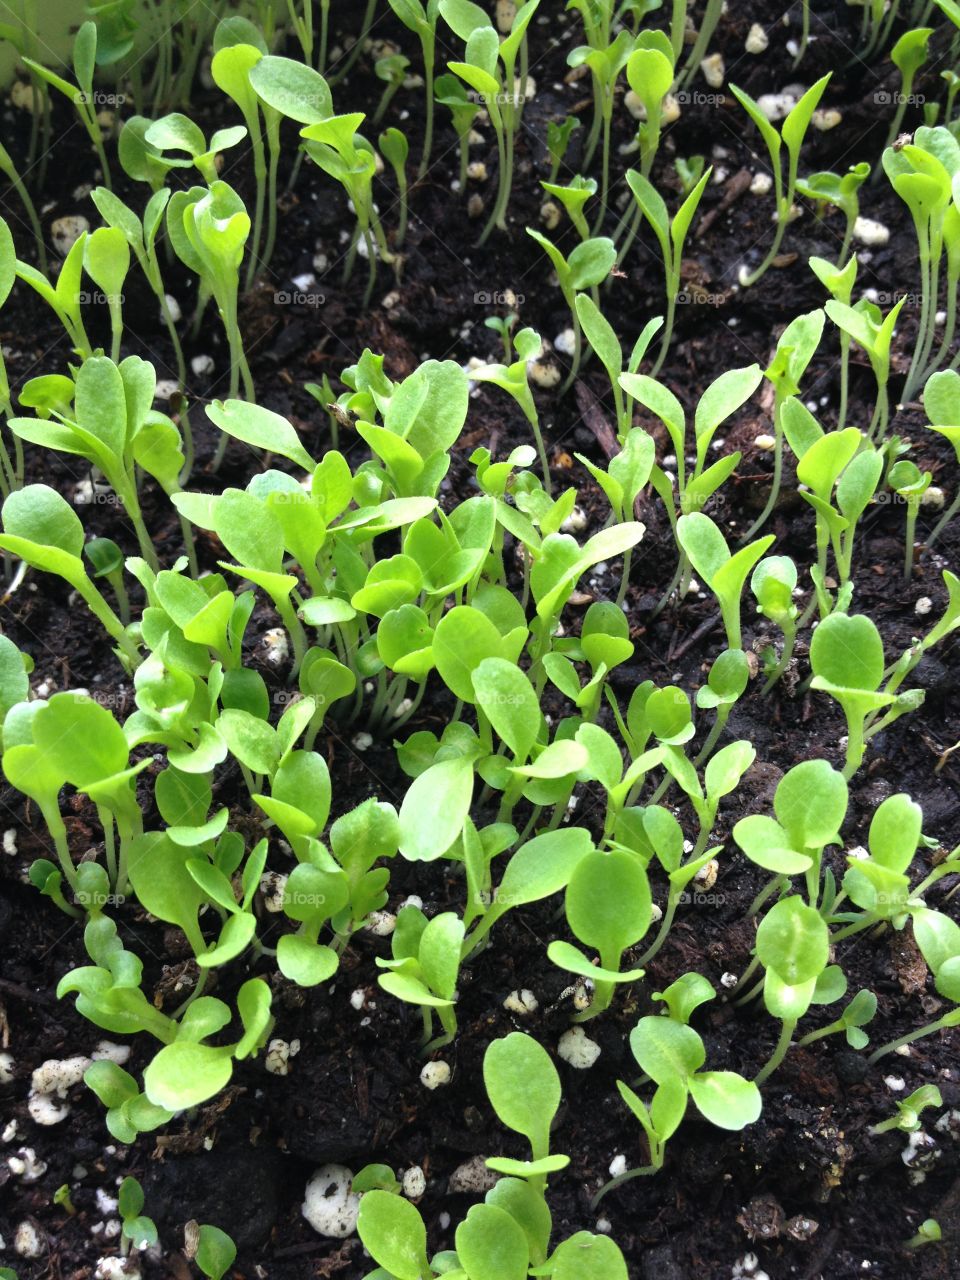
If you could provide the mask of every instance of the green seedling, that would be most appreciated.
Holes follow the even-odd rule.
[[[709,517],[699,511],[680,517],[677,524],[677,539],[690,563],[713,593],[719,605],[729,648],[735,650],[741,649],[741,599],[748,576],[774,541],[774,535],[767,535],[731,554],[721,531]]]
[[[188,117],[180,113],[171,113],[151,123],[144,133],[144,141],[162,157],[168,169],[195,167],[208,185],[218,180],[219,170],[218,159],[226,151],[236,146],[247,137],[247,129],[241,125],[215,131],[208,143],[201,129]]]
[[[753,571],[750,586],[757,603],[757,611],[780,629],[783,635],[783,646],[778,660],[775,654],[765,652],[767,679],[762,692],[767,693],[790,666],[797,637],[797,622],[799,611],[793,600],[798,578],[796,564],[787,556],[770,556],[761,560]]]
[[[893,1116],[871,1128],[871,1132],[875,1135],[896,1130],[912,1134],[921,1128],[921,1113],[928,1108],[944,1106],[940,1089],[935,1085],[922,1085],[902,1101],[895,1101],[895,1112]]]
[[[414,906],[406,906],[400,911],[392,940],[392,959],[377,959],[378,966],[388,971],[378,976],[378,984],[391,995],[420,1008],[423,1022],[421,1049],[424,1055],[451,1042],[456,1035],[457,1023],[455,1010],[456,990],[464,933],[463,921],[453,912],[445,912],[429,921],[420,909]],[[442,1033],[433,1038],[433,1012],[439,1017]]]
[[[515,10],[509,32],[500,36],[485,11],[471,0],[439,0],[439,13],[457,36],[466,43],[464,60],[448,63],[449,70],[459,77],[476,95],[487,111],[497,139],[499,168],[497,196],[489,218],[481,234],[480,243],[485,243],[494,227],[506,231],[506,216],[513,180],[515,146],[522,120],[527,74],[526,31],[539,6],[539,0],[527,0]]]
[[[567,115],[561,121],[554,120],[548,121],[546,144],[550,167],[549,182],[555,182],[568,150],[574,133],[581,128],[580,122],[573,116]]]
[[[74,406],[70,418],[55,412],[59,422],[37,418],[11,418],[9,428],[26,441],[85,458],[103,473],[134,527],[142,556],[152,568],[157,569],[156,552],[142,517],[137,482],[137,467],[154,476],[169,495],[179,491],[179,476],[184,463],[179,432],[171,419],[152,409],[156,383],[155,367],[136,356],[129,356],[118,365],[106,357],[92,357],[85,361],[77,374]]]
[[[622,28],[610,42],[597,46],[583,46],[573,49],[567,56],[567,64],[572,67],[587,66],[590,70],[594,89],[595,117],[591,138],[596,136],[598,124],[602,132],[602,149],[600,195],[600,209],[595,230],[601,226],[608,202],[610,170],[611,136],[617,82],[632,53],[635,39],[628,30]],[[588,140],[587,157],[591,156],[593,148]]]
[[[622,448],[626,448],[628,437],[631,431],[633,401],[629,394],[625,395],[619,380],[622,373],[636,374],[652,340],[664,323],[658,316],[647,323],[631,351],[628,362],[624,365],[622,348],[614,330],[590,295],[582,293],[576,296],[575,306],[583,333],[605,370],[609,379],[614,401],[618,439]],[[591,469],[591,473],[600,483],[597,471]],[[603,490],[613,503],[610,494]]]
[[[699,973],[689,972],[680,977],[662,992],[653,992],[652,999],[663,1003],[665,1007],[662,1012],[676,1022],[688,1025],[695,1010],[716,997],[716,993],[708,980]]]
[[[761,529],[775,508],[780,495],[782,477],[784,422],[783,417],[784,407],[789,397],[799,394],[800,382],[819,345],[825,322],[824,312],[818,309],[795,318],[788,324],[779,337],[773,359],[763,375],[774,387],[773,425],[774,429],[774,467],[771,488],[764,508],[745,535],[745,539],[750,539]]]
[[[622,954],[642,940],[651,922],[651,893],[645,870],[631,854],[615,849],[609,852],[596,851],[582,859],[575,869],[566,888],[565,901],[566,918],[573,934],[584,945],[597,951],[601,963],[595,967],[588,955],[570,943],[555,941],[548,945],[547,956],[561,968],[594,982],[594,995],[589,1009],[574,1019],[580,1021],[603,1012],[610,1005],[617,983],[637,981],[644,973],[638,969],[621,970]]]
[[[436,78],[435,85],[436,100],[450,111],[454,129],[458,139],[460,156],[458,189],[461,193],[465,192],[467,185],[469,158],[469,138],[477,116],[481,108],[480,103],[473,98],[460,80],[451,73],[444,73]]]
[[[408,213],[406,163],[409,151],[409,145],[406,137],[402,131],[396,128],[390,128],[381,134],[378,140],[381,152],[391,165],[397,181],[400,209],[396,240],[397,248],[402,248],[406,234]]]
[[[609,1191],[631,1179],[656,1173],[663,1167],[666,1144],[682,1123],[689,1099],[706,1120],[721,1129],[739,1131],[756,1121],[761,1114],[762,1102],[757,1085],[732,1071],[701,1071],[706,1059],[706,1050],[702,1038],[693,1028],[668,1016],[648,1016],[640,1019],[629,1037],[631,1052],[645,1075],[656,1087],[652,1100],[648,1105],[622,1080],[617,1080],[617,1087],[624,1102],[642,1126],[648,1144],[649,1164],[628,1170],[607,1182],[592,1200],[593,1207]]]
[[[380,123],[393,99],[406,80],[411,61],[400,53],[379,57],[374,63],[374,74],[385,84],[376,109],[372,117],[372,122],[376,124]]]
[[[153,1131],[169,1122],[172,1117],[171,1112],[150,1102],[141,1091],[134,1077],[120,1066],[110,1060],[102,1059],[91,1064],[84,1074],[84,1082],[107,1109],[105,1120],[108,1131],[115,1140],[124,1144],[132,1144],[140,1133]]]
[[[643,107],[645,118],[638,128],[642,176],[648,180],[660,145],[664,101],[675,79],[674,49],[662,32],[645,31],[637,38],[635,46],[626,61],[626,76],[631,89]]]
[[[674,168],[679,181],[681,194],[685,198],[693,191],[703,174],[705,167],[705,157],[701,155],[696,155],[687,158],[679,157],[674,161]]]
[[[886,478],[890,488],[906,504],[906,521],[904,567],[904,577],[908,582],[912,575],[915,543],[916,525],[923,497],[932,482],[932,473],[928,471],[921,473],[915,463],[905,459],[900,459],[890,469]]]
[[[237,1255],[237,1248],[235,1242],[226,1232],[211,1224],[200,1224],[197,1234],[195,1251],[193,1259],[200,1272],[210,1280],[221,1280],[232,1267]]]
[[[753,915],[771,894],[783,892],[792,876],[805,875],[808,905],[818,909],[823,888],[821,871],[823,852],[827,846],[840,843],[840,829],[847,811],[848,789],[845,778],[824,760],[806,760],[787,771],[778,784],[774,798],[774,817],[756,814],[741,819],[733,828],[734,841],[751,862],[772,874],[776,878],[763,889],[751,908]]]
[[[948,264],[948,282],[955,280],[960,269],[960,219],[952,194],[953,181],[960,170],[960,145],[948,128],[922,126],[915,131],[912,141],[901,147],[887,147],[882,156],[883,168],[894,190],[907,206],[914,222],[920,263],[921,307],[918,331],[903,393],[904,402],[910,400],[932,370],[930,356],[935,338],[941,259],[946,245]],[[948,296],[949,313],[955,315],[955,297]],[[942,344],[937,358],[946,354]]]
[[[585,204],[597,193],[597,185],[594,179],[575,175],[568,184],[562,184],[552,181],[541,181],[541,185],[548,194],[560,203],[572,221],[581,240],[585,242],[590,239],[590,230],[584,212]]]
[[[158,1243],[158,1233],[153,1220],[143,1214],[145,1198],[142,1186],[136,1178],[127,1175],[121,1182],[118,1194],[118,1210],[121,1220],[121,1249],[124,1254],[129,1253],[131,1249],[140,1251]]]
[[[858,267],[856,255],[852,255],[842,270],[824,259],[812,255],[808,264],[834,300],[845,306],[850,305]],[[849,357],[852,338],[850,333],[841,327],[839,340],[841,357],[840,376],[840,400],[838,408],[836,431],[842,431],[846,424],[849,389]]]
[[[82,359],[88,358],[93,352],[83,324],[81,308],[82,294],[82,271],[85,245],[88,232],[82,232],[67,253],[60,268],[55,284],[51,284],[44,273],[31,265],[17,259],[15,267],[16,276],[30,286],[54,312],[69,337],[74,352]],[[8,253],[9,245],[3,252]]]
[[[841,210],[845,220],[844,234],[834,270],[845,267],[853,235],[853,229],[860,211],[859,190],[870,176],[871,167],[866,161],[851,166],[842,176],[830,171],[815,172],[806,178],[798,178],[796,186],[799,195],[814,202],[819,212],[828,206]]]
[[[88,575],[81,558],[84,545],[84,532],[76,513],[59,494],[46,485],[34,484],[9,494],[2,507],[3,534],[0,538],[0,548],[17,556],[32,568],[61,577],[77,592],[117,645],[119,656],[130,671],[140,663],[139,650],[125,627]]]
[[[192,470],[194,450],[192,434],[184,393],[187,379],[186,364],[179,336],[171,312],[162,276],[157,250],[157,240],[170,192],[166,187],[152,195],[145,208],[142,219],[116,196],[105,188],[96,188],[90,196],[107,226],[122,233],[158,302],[162,318],[173,349],[181,395],[179,422],[183,432],[185,460],[181,479],[185,484]]]
[[[935,991],[951,1006],[946,1013],[929,1023],[878,1048],[867,1060],[872,1064],[904,1045],[940,1031],[960,1025],[960,926],[947,914],[917,905],[911,909],[914,936],[924,959],[933,976]]]
[[[772,125],[753,98],[735,85],[730,85],[731,91],[756,126],[767,148],[774,180],[776,231],[770,248],[760,264],[751,271],[745,265],[741,268],[740,283],[745,287],[755,284],[767,271],[779,254],[787,225],[791,219],[797,186],[799,162],[803,140],[815,111],[830,79],[829,72],[803,94],[785,118],[779,130]],[[782,152],[785,145],[787,153],[786,181],[783,173]]]
[[[757,1084],[763,1083],[780,1065],[788,1052],[796,1026],[815,999],[818,980],[827,967],[829,955],[829,930],[821,914],[796,895],[780,899],[765,916],[757,929],[756,954],[764,969],[763,998],[768,1012],[781,1023],[780,1036],[772,1054],[755,1078]]]
[[[900,89],[896,97],[897,107],[888,130],[886,146],[892,146],[899,136],[907,106],[911,103],[914,81],[917,73],[927,60],[929,41],[934,29],[925,27],[907,31],[896,41],[890,52],[890,59],[900,73]]]
[[[651,372],[652,378],[656,376],[663,364],[672,337],[677,300],[680,292],[683,248],[702,196],[713,169],[708,169],[685,198],[672,220],[662,197],[647,177],[635,170],[628,170],[627,181],[636,205],[630,228],[619,249],[617,263],[622,263],[644,217],[650,225],[658,242],[665,274],[665,288],[667,307],[659,354]]]
[[[827,693],[839,703],[846,719],[848,732],[844,776],[849,779],[862,763],[867,741],[900,716],[917,708],[923,702],[923,690],[914,690],[899,694],[883,686],[885,665],[882,641],[876,625],[866,616],[834,613],[821,622],[814,633],[810,648],[810,661],[813,672],[811,688]],[[868,724],[868,717],[881,710],[885,712],[881,720]]]
[[[921,1223],[918,1232],[904,1243],[904,1248],[915,1249],[927,1244],[938,1243],[942,1240],[942,1229],[936,1219],[928,1218]]]
[[[569,1164],[569,1156],[550,1154],[550,1133],[561,1099],[560,1077],[545,1049],[530,1036],[519,1032],[513,1032],[492,1042],[484,1053],[483,1070],[484,1084],[492,1107],[501,1123],[526,1138],[530,1144],[531,1159],[526,1161],[497,1157],[486,1160],[487,1166],[499,1174],[529,1180],[531,1186],[542,1194],[546,1187],[548,1174],[562,1170]]]
[[[960,374],[949,368],[935,373],[928,379],[923,392],[923,404],[929,423],[929,428],[941,435],[953,446],[958,464],[960,464]],[[924,537],[925,546],[929,550],[952,520],[960,508],[960,485],[954,498],[929,534]]]
[[[95,537],[84,545],[84,553],[90,562],[94,578],[106,578],[114,591],[121,620],[125,626],[129,626],[131,619],[129,599],[123,577],[124,560],[122,551],[112,539]]]
[[[874,304],[865,299],[853,307],[833,299],[826,301],[825,310],[833,322],[864,351],[870,362],[877,383],[877,398],[874,411],[866,435],[872,441],[881,441],[885,438],[889,419],[889,396],[887,387],[890,373],[890,349],[896,323],[906,299],[902,297],[885,316]]]
[[[694,414],[695,458],[692,474],[687,471],[686,417],[682,405],[671,391],[651,377],[634,373],[621,374],[618,381],[626,393],[663,422],[674,451],[676,478],[661,464],[653,465],[650,475],[652,487],[664,503],[675,539],[679,542],[677,524],[679,516],[702,512],[707,503],[731,475],[740,460],[740,452],[733,452],[708,465],[710,446],[720,425],[743,406],[759,385],[762,376],[758,365],[726,371],[712,382],[701,396]],[[677,571],[657,607],[658,613],[678,589],[680,597],[684,594],[691,575],[689,558],[682,547]]]
[[[0,171],[12,185],[24,207],[32,229],[37,250],[37,256],[40,272],[44,275],[48,275],[48,261],[42,226],[33,201],[8,151],[0,144]]]
[[[711,755],[723,732],[733,708],[745,692],[750,676],[749,664],[745,653],[739,649],[726,649],[720,653],[711,666],[706,683],[696,691],[696,704],[699,709],[715,711],[714,723],[701,748],[695,762],[698,767],[704,765]]]
[[[586,240],[574,247],[568,258],[546,237],[531,228],[526,231],[546,252],[554,268],[562,295],[570,311],[574,335],[574,351],[564,389],[570,385],[579,371],[582,345],[582,335],[576,303],[577,295],[589,289],[594,289],[607,278],[616,261],[616,247],[609,237],[598,237]]]
[[[81,124],[95,149],[107,188],[111,186],[109,166],[104,148],[100,124],[98,119],[93,80],[98,55],[97,26],[93,21],[85,21],[79,28],[73,42],[72,61],[75,83],[64,78],[32,58],[24,57],[22,62],[34,75],[66,97],[74,106]]]
[[[424,71],[425,97],[425,116],[421,157],[417,175],[422,180],[429,167],[433,141],[435,92],[434,87],[437,24],[442,7],[439,0],[427,0],[426,5],[419,0],[389,0],[390,6],[402,23],[419,38]]]
[[[540,335],[530,328],[524,328],[517,333],[514,342],[517,358],[511,365],[490,364],[471,370],[471,378],[477,381],[494,383],[510,394],[522,410],[533,432],[540,461],[545,490],[548,495],[552,494],[550,467],[544,444],[535,402],[530,388],[527,369],[529,362],[537,357],[542,347]]]
[[[817,564],[809,570],[816,591],[798,625],[803,627],[817,606],[823,619],[834,610],[842,612],[848,608],[853,591],[852,576],[853,554],[858,523],[874,496],[883,474],[884,455],[865,444],[861,432],[854,428],[825,433],[812,415],[798,399],[791,397],[784,404],[782,418],[784,433],[797,461],[797,477],[803,487],[799,491],[816,513]],[[832,599],[826,585],[827,559],[831,546],[840,585],[836,598]]]
[[[0,307],[7,300],[15,282],[17,265],[15,248],[12,236],[5,221],[0,217]],[[5,498],[13,488],[20,487],[23,481],[23,467],[22,448],[18,437],[14,437],[16,461],[11,458],[5,442],[0,436],[0,493]],[[4,360],[0,351],[0,409],[8,417],[12,415],[12,404],[8,377]]]

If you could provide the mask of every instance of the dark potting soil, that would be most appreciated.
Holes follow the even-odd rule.
[[[107,1246],[90,1229],[105,1218],[95,1194],[129,1172],[141,1179],[167,1255],[147,1274],[188,1276],[179,1248],[186,1219],[215,1222],[238,1240],[237,1274],[283,1280],[362,1276],[370,1266],[358,1241],[320,1239],[299,1214],[304,1184],[322,1163],[421,1165],[429,1183],[421,1204],[434,1250],[451,1245],[454,1226],[474,1198],[446,1190],[451,1173],[471,1157],[524,1152],[492,1116],[481,1080],[482,1053],[490,1040],[520,1026],[552,1048],[570,1021],[568,981],[545,957],[546,942],[564,932],[557,900],[511,913],[462,975],[457,1042],[439,1055],[454,1068],[451,1084],[430,1094],[420,1085],[416,1013],[378,991],[375,960],[389,941],[358,934],[330,986],[303,992],[260,963],[274,990],[275,1036],[301,1045],[284,1078],[247,1062],[216,1101],[125,1148],[109,1140],[99,1102],[82,1086],[72,1091],[70,1119],[53,1129],[36,1126],[25,1109],[31,1071],[45,1059],[91,1052],[102,1035],[53,993],[62,974],[85,960],[80,929],[24,883],[25,868],[49,846],[37,811],[4,786],[4,825],[16,832],[16,854],[0,854],[0,1039],[17,1060],[14,1082],[0,1086],[0,1121],[19,1126],[4,1153],[31,1146],[47,1172],[26,1184],[0,1162],[0,1233],[9,1249],[17,1223],[31,1217],[45,1240],[41,1259],[16,1262],[21,1277],[88,1277]],[[741,1134],[727,1134],[690,1115],[670,1144],[663,1173],[625,1185],[592,1211],[588,1203],[616,1154],[643,1163],[641,1133],[621,1104],[614,1081],[636,1077],[626,1036],[654,992],[691,969],[707,975],[719,996],[696,1016],[711,1067],[753,1075],[771,1052],[777,1028],[760,1009],[733,1007],[721,979],[746,968],[754,935],[746,910],[765,878],[726,838],[740,816],[768,809],[779,776],[800,759],[842,759],[840,710],[827,698],[799,691],[808,668],[801,642],[796,669],[765,698],[756,680],[735,709],[727,732],[754,742],[758,761],[721,810],[715,839],[725,844],[716,885],[686,905],[642,983],[622,990],[610,1012],[586,1026],[602,1053],[588,1072],[559,1063],[565,1094],[553,1142],[572,1162],[550,1187],[556,1239],[606,1219],[637,1280],[721,1280],[749,1250],[771,1278],[952,1277],[960,1213],[957,1131],[924,1125],[937,1144],[919,1166],[904,1164],[905,1135],[869,1133],[907,1092],[935,1081],[948,1111],[959,1104],[955,1032],[929,1038],[871,1068],[835,1036],[791,1053],[765,1087],[763,1117]],[[330,444],[328,418],[302,388],[374,349],[398,379],[425,357],[498,358],[498,339],[482,322],[516,294],[521,318],[551,340],[568,324],[545,259],[522,230],[539,224],[547,122],[573,111],[590,121],[588,82],[568,82],[565,53],[579,41],[573,16],[547,0],[531,30],[531,72],[538,89],[526,112],[508,234],[495,233],[484,247],[451,184],[459,165],[453,132],[442,122],[431,169],[414,191],[401,279],[382,266],[373,306],[362,308],[362,281],[339,278],[350,224],[341,196],[307,163],[282,205],[276,258],[243,304],[241,322],[260,402],[292,419],[315,454]],[[783,325],[824,301],[806,258],[836,255],[844,228],[838,214],[818,220],[809,207],[788,230],[781,259],[752,290],[737,289],[739,264],[760,259],[772,234],[772,199],[745,190],[767,161],[734,101],[697,81],[665,138],[654,176],[672,201],[674,158],[704,154],[715,169],[684,257],[685,300],[662,378],[690,411],[706,385],[724,369],[769,361]],[[854,56],[859,9],[814,3],[812,44],[799,70],[787,53],[779,5],[731,6],[711,47],[724,55],[728,77],[755,96],[834,72],[825,102],[843,112],[839,126],[807,138],[803,172],[880,160],[898,74],[887,59],[864,63]],[[960,739],[952,641],[926,658],[913,677],[927,700],[874,741],[852,787],[843,848],[864,843],[872,811],[886,795],[905,790],[924,807],[924,830],[951,848],[960,808],[958,767],[946,750]],[[628,604],[635,655],[611,680],[622,705],[643,678],[696,690],[725,641],[705,590],[654,616],[654,605],[675,570],[675,548],[664,513],[647,500]],[[4,601],[2,627],[32,658],[47,690],[88,687],[121,718],[133,710],[132,689],[98,627],[54,579],[33,574]],[[876,620],[891,659],[943,608],[942,566],[956,567],[959,532],[948,533],[903,581],[904,508],[877,502],[857,535],[855,608]],[[880,1000],[870,1039],[878,1045],[935,1017],[940,1006],[908,935],[851,938],[839,955],[852,991],[870,987]],[[606,501],[574,454],[604,459],[599,438],[611,412],[606,378],[593,362],[583,367],[580,392],[537,394],[557,485],[577,485],[590,532],[606,519]],[[863,211],[891,228],[889,243],[860,252],[859,287],[875,289],[883,309],[908,292],[894,345],[894,402],[913,349],[919,277],[912,224],[884,179],[862,191]],[[329,724],[322,745],[334,779],[334,815],[373,795],[398,804],[406,785],[388,735],[360,751],[356,724]],[[720,432],[743,460],[708,511],[734,542],[764,504],[771,461],[753,442],[771,426],[763,391]],[[36,297],[20,285],[0,315],[0,333],[12,385],[66,365],[67,345]],[[194,379],[197,490],[245,484],[256,459],[235,445],[217,476],[205,470],[217,441],[199,406],[226,393],[226,350],[215,315],[207,314],[186,355],[212,355],[214,372]],[[441,496],[451,504],[475,491],[468,455],[480,444],[502,456],[529,436],[518,410],[496,387],[478,390]],[[181,936],[126,903],[114,912],[124,942],[144,959],[145,989],[170,1010],[191,964]],[[625,347],[662,307],[662,272],[646,231],[603,299]],[[90,212],[93,162],[66,110],[54,104],[61,134],[49,158],[42,216]],[[462,905],[463,883],[448,864],[410,865],[391,866],[390,908],[416,892],[429,912]],[[174,370],[153,299],[133,272],[125,305],[126,349],[153,359],[162,378]],[[890,427],[951,496],[959,480],[952,450],[926,429],[920,405],[899,406]],[[812,513],[791,491],[789,466],[782,502],[767,526],[803,568],[813,561]],[[831,424],[840,380],[836,334],[829,323],[801,393]],[[147,486],[144,513],[164,564],[180,552],[178,520],[167,502]],[[28,453],[28,473],[71,496],[87,473],[68,457]],[[337,110],[373,110],[380,88],[364,56],[336,92]],[[79,508],[86,527],[135,552],[135,538],[116,504],[98,501]],[[282,696],[286,675],[266,663],[262,635],[276,620],[262,605],[250,625],[248,660]],[[83,852],[102,839],[94,812],[81,796],[65,799],[72,848]],[[872,413],[873,381],[867,361],[854,352],[849,421],[864,426]],[[236,824],[256,836],[238,774],[218,775],[216,803],[236,806]],[[453,705],[434,685],[407,731],[443,728]],[[423,118],[419,93],[398,95],[385,123],[399,122],[416,146]],[[917,94],[937,95],[950,33],[938,30]],[[232,119],[220,98],[200,92],[192,111],[207,131]],[[928,1216],[939,1221],[946,1243],[909,1253],[902,1245]],[[249,156],[231,151],[223,175],[253,204]],[[540,1005],[527,1019],[506,1012],[502,1001],[514,988],[530,988]],[[587,788],[573,819],[599,831],[602,798]],[[189,316],[194,286],[171,261],[166,283]],[[744,54],[744,38],[755,20],[772,32],[762,59]],[[581,585],[591,597],[615,595],[618,564]],[[744,604],[744,647],[763,648],[764,621]],[[415,57],[409,36],[390,16],[373,31]],[[207,988],[229,996],[252,970],[242,961]],[[22,254],[29,248],[14,195],[2,201]],[[496,151],[475,147],[492,178],[471,188],[492,202]],[[385,225],[395,225],[395,192],[386,178],[377,192]],[[148,823],[155,822],[151,782],[159,763],[140,779]],[[616,111],[614,148],[632,140],[632,120]],[[281,925],[261,907],[261,939],[272,945]],[[119,192],[138,209],[144,199],[113,166]],[[154,1046],[138,1038],[129,1069],[141,1070]],[[356,465],[363,442],[343,431],[339,445]],[[200,561],[214,567],[219,547],[201,533]],[[51,1200],[64,1182],[70,1184],[74,1215]],[[658,423],[639,415],[665,453],[671,448]],[[945,878],[928,897],[941,907],[955,883]],[[26,127],[8,111],[4,129],[15,141]],[[561,172],[576,173],[581,130]],[[575,233],[563,223],[553,235],[567,251]],[[846,863],[839,847],[827,859],[838,878]],[[103,315],[90,322],[95,342],[106,331]],[[292,283],[305,272],[319,277],[308,289]],[[923,596],[934,602],[926,620],[915,609]],[[574,630],[586,601],[564,618]]]

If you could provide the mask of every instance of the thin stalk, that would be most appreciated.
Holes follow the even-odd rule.
[[[770,1058],[754,1079],[754,1083],[761,1084],[780,1066],[784,1059],[790,1046],[796,1025],[796,1020],[785,1020],[782,1024],[779,1038],[776,1046]]]
[[[780,405],[776,404],[774,412],[774,429],[775,441],[774,468],[770,493],[764,508],[760,515],[753,523],[750,528],[744,536],[743,543],[749,542],[764,525],[774,509],[779,498],[782,476],[783,452],[783,431],[780,415]]]
[[[954,1011],[950,1013],[920,1029],[907,1034],[885,1044],[872,1053],[867,1060],[869,1065],[873,1065],[881,1058],[903,1046],[952,1026],[951,1016]]]

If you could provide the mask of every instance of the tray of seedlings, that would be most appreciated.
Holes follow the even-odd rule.
[[[4,8],[0,228],[0,931],[0,1274],[3,1280],[314,1280],[797,1280],[957,1276],[960,1233],[960,724],[956,633],[960,625],[960,6],[953,0],[724,4],[714,0],[248,0],[124,0],[62,8],[25,0]]]

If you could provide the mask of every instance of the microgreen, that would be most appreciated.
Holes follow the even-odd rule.
[[[391,995],[420,1008],[423,1022],[422,1052],[426,1054],[450,1042],[456,1036],[457,1024],[455,1009],[456,989],[464,932],[463,921],[453,912],[445,912],[428,921],[422,911],[414,906],[405,906],[399,914],[392,940],[392,959],[378,959],[377,964],[388,971],[378,976],[378,984]],[[443,1033],[432,1038],[432,1016],[435,1011],[440,1021]]]
[[[820,913],[797,896],[782,898],[765,916],[757,929],[756,954],[765,971],[763,994],[767,1011],[781,1022],[781,1033],[773,1052],[755,1079],[761,1084],[776,1070],[787,1054],[795,1028],[814,1000],[818,979],[827,967],[829,955],[829,930]]]
[[[719,604],[729,649],[741,649],[741,597],[748,576],[774,541],[773,535],[767,535],[731,554],[722,533],[714,522],[703,513],[695,512],[680,517],[677,526],[678,541],[694,569],[711,589]]]
[[[548,238],[532,228],[527,228],[527,232],[546,252],[554,268],[561,292],[570,311],[574,335],[574,348],[570,369],[564,386],[569,386],[579,371],[581,355],[582,336],[576,302],[579,293],[597,286],[608,276],[616,260],[616,247],[609,237],[597,237],[583,241],[575,247],[567,258]]]
[[[417,175],[421,180],[426,173],[429,165],[432,149],[434,121],[434,79],[437,24],[442,7],[439,0],[427,0],[426,5],[419,0],[389,0],[390,6],[402,23],[419,38],[424,71],[425,99],[425,117],[421,158]]]
[[[744,264],[739,281],[745,286],[753,285],[762,277],[778,255],[788,223],[791,219],[798,178],[799,159],[803,140],[815,111],[830,79],[829,73],[820,79],[800,97],[785,118],[779,130],[774,127],[753,98],[735,85],[730,85],[731,91],[756,126],[767,148],[774,180],[776,230],[772,244],[760,264],[751,271]],[[782,150],[785,145],[787,153],[787,168],[785,181],[782,164]]]
[[[677,300],[680,291],[683,251],[687,236],[712,171],[708,169],[686,196],[672,220],[662,197],[647,177],[635,170],[628,170],[627,179],[636,207],[629,230],[619,246],[618,263],[623,261],[644,218],[648,221],[657,240],[664,268],[667,309],[659,353],[650,375],[655,377],[662,366],[672,337]]]
[[[75,84],[31,58],[24,57],[23,62],[31,72],[67,98],[74,106],[82,126],[95,149],[107,188],[110,189],[110,170],[103,144],[100,122],[97,117],[93,80],[97,58],[97,25],[92,21],[85,21],[79,28],[73,42],[72,61]]]
[[[920,1118],[923,1111],[932,1107],[940,1107],[944,1104],[941,1093],[937,1085],[922,1085],[901,1101],[895,1100],[895,1110],[893,1116],[871,1128],[871,1132],[875,1135],[897,1129],[908,1133],[917,1131],[921,1124]]]
[[[561,1099],[560,1077],[546,1050],[530,1036],[519,1032],[512,1032],[506,1036],[492,1042],[484,1053],[483,1070],[484,1084],[493,1110],[502,1123],[528,1140],[531,1150],[531,1160],[525,1161],[497,1157],[486,1160],[489,1168],[504,1175],[529,1179],[534,1188],[541,1191],[545,1188],[548,1174],[566,1168],[570,1157],[550,1154],[550,1133]]]
[[[816,172],[805,178],[798,178],[797,191],[800,195],[815,202],[818,208],[828,205],[840,210],[845,220],[844,236],[837,257],[837,269],[845,266],[853,234],[853,229],[860,210],[858,191],[870,175],[870,165],[865,161],[849,167],[845,174],[839,175],[831,171]]]

